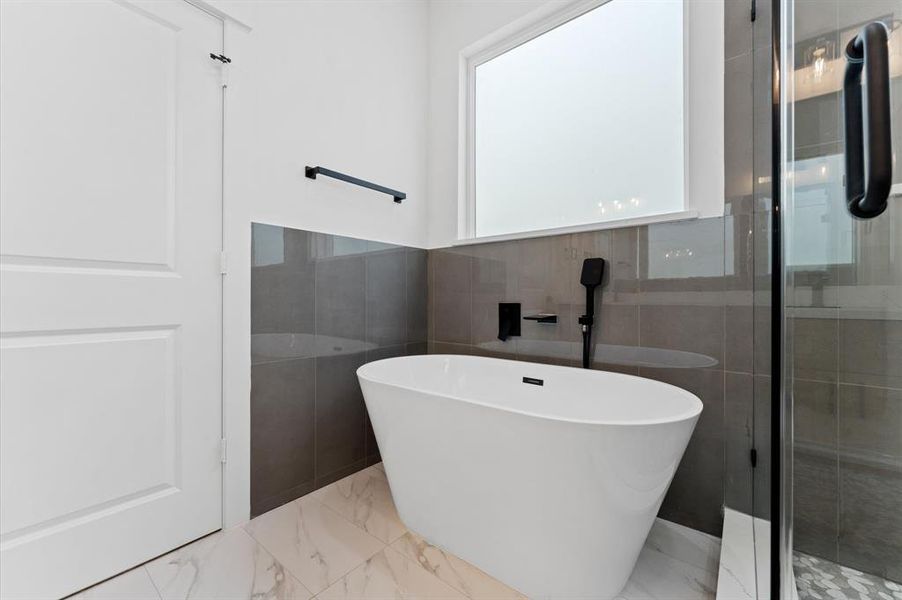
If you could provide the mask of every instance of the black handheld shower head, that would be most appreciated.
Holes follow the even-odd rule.
[[[605,260],[601,258],[588,258],[584,260],[581,273],[580,283],[588,288],[594,288],[601,284],[604,274]]]
[[[584,260],[581,273],[580,282],[586,289],[586,313],[577,320],[582,328],[583,346],[583,367],[589,369],[591,349],[591,331],[594,321],[594,304],[595,290],[603,281],[605,262],[603,258],[588,258]]]

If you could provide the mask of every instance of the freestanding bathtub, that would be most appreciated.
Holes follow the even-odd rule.
[[[472,356],[426,355],[386,359],[363,365],[357,372],[397,509],[405,525],[428,541],[466,560],[534,600],[550,598],[606,599],[616,597],[628,580],[703,406],[699,398],[677,387],[647,379],[612,373]]]

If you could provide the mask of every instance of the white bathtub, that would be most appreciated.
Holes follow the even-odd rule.
[[[394,358],[365,364],[357,372],[400,517],[409,528],[432,543],[476,565],[494,577],[534,599],[555,598],[603,599],[616,597],[628,579],[703,407],[699,399],[687,391],[656,381],[612,373],[480,357],[431,355]],[[542,380],[543,385],[524,383],[524,377]]]

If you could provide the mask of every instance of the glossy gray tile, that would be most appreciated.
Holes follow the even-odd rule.
[[[443,250],[430,251],[428,263],[430,274],[430,287],[429,296],[431,337],[436,341],[463,344],[471,344],[471,306],[472,302],[471,285],[471,257],[462,253]]]
[[[839,384],[839,411],[838,444],[841,460],[859,460],[876,464],[896,465],[902,473],[902,389],[892,389]]]
[[[817,445],[823,448],[835,449],[837,441],[837,388],[836,383],[796,379],[792,382],[794,438],[797,442]]]
[[[251,302],[252,324],[252,444],[251,489],[253,515],[265,512],[379,461],[378,447],[369,422],[354,370],[368,360],[427,352],[427,294],[428,258],[426,250],[339,236],[254,224]]]
[[[313,414],[315,391],[313,358],[252,365],[251,408],[251,514],[257,515],[312,490],[314,475],[314,433],[313,420],[309,417]]]
[[[432,300],[433,308],[433,340],[444,342],[462,344],[470,344],[472,340],[471,332],[472,296],[469,292],[457,292],[453,291],[441,292],[437,291],[435,296]]]
[[[838,343],[838,328],[836,319],[814,318],[790,318],[787,326],[791,327],[794,376],[802,379],[826,381],[836,381],[837,377]]]
[[[725,376],[724,409],[725,469],[725,505],[746,514],[753,514],[753,471],[749,468],[753,446],[754,408],[754,383],[752,374],[726,372]]]
[[[663,518],[718,536],[722,526],[721,508],[724,501],[725,459],[724,396],[724,371],[710,369],[660,369],[640,368],[640,375],[675,385],[693,393],[703,401],[704,408],[683,457],[659,514]]]
[[[406,252],[406,294],[407,316],[407,328],[406,343],[425,343],[427,339],[427,321],[428,317],[427,302],[427,272],[428,268],[427,259],[427,250],[408,248]]]
[[[316,476],[320,477],[337,471],[365,458],[365,407],[355,370],[366,362],[363,352],[316,358],[316,376],[317,388],[315,413],[316,433]]]
[[[839,506],[839,532],[837,548],[837,562],[891,579],[898,579],[902,571],[902,514],[898,501],[902,496],[902,466],[899,461],[887,466],[876,464],[872,461],[848,460],[842,458],[839,464],[840,501]]]
[[[754,315],[755,309],[750,298],[748,304],[740,305],[725,305],[724,324],[724,369],[735,372],[752,373],[754,368],[755,338],[752,333],[754,328]]]
[[[744,0],[724,0],[724,26],[725,56],[726,60],[751,52],[752,44],[752,25],[750,4]]]
[[[652,224],[638,228],[640,290],[643,303],[702,304],[723,305],[725,284],[725,240],[724,217]]]
[[[754,428],[753,433],[755,446],[758,456],[757,466],[752,470],[753,484],[753,516],[763,519],[770,519],[770,508],[771,496],[770,492],[772,451],[771,436],[771,411],[773,403],[771,376],[754,374]]]
[[[407,300],[407,271],[406,250],[402,248],[377,251],[366,255],[366,279],[365,283],[366,297],[366,342],[378,346],[389,346],[402,344],[407,341],[407,319],[408,315]]]
[[[269,225],[252,224],[251,304],[252,364],[312,356],[314,327],[314,262],[311,256],[312,238],[308,232],[286,229]]]
[[[835,454],[797,445],[794,450],[793,471],[793,529],[794,546],[796,550],[836,561],[837,553],[838,519],[838,468]]]
[[[714,360],[717,368],[722,368],[724,352],[724,306],[664,305],[641,305],[640,310],[640,344],[645,347],[666,349],[696,353]]]
[[[725,123],[729,123],[724,132],[725,196],[732,200],[751,196],[753,192],[753,145],[754,141],[753,102],[753,60],[749,47],[745,51],[726,61],[724,73],[724,115]],[[725,4],[728,20],[726,26],[730,27],[729,17],[738,12],[745,12],[741,29],[748,40],[751,29],[748,17],[748,3],[728,0]],[[738,4],[744,4],[745,11],[739,10]]]
[[[612,262],[610,266],[610,281],[603,291],[614,295],[614,301],[627,302],[631,299],[636,302],[632,295],[638,292],[639,268],[639,243],[638,239],[639,233],[638,228],[613,229],[612,236]]]
[[[902,321],[885,319],[839,319],[839,358],[838,377],[841,382],[883,387],[902,388]]]
[[[316,335],[335,338],[343,342],[354,341],[362,342],[365,338],[366,294],[366,267],[364,254],[352,254],[348,255],[329,256],[316,261]]]

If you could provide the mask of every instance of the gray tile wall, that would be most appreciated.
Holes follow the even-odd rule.
[[[253,256],[251,279],[252,347],[251,437],[251,514],[258,515],[380,460],[355,372],[365,362],[385,357],[426,353],[426,251],[269,225],[252,224]]]
[[[902,289],[902,206],[891,201],[887,212],[878,219],[853,222],[854,264],[833,264],[793,269],[789,274],[791,285],[787,295],[787,326],[791,344],[794,439],[794,543],[797,550],[902,582],[902,326],[898,310]],[[835,0],[796,3],[794,22],[805,38],[834,41],[839,52],[866,17],[882,18],[902,12],[899,0],[877,2],[867,6]],[[803,159],[843,153],[841,97],[838,92],[795,103],[795,156]],[[892,79],[894,148],[902,144],[902,78]],[[810,44],[799,38],[797,64]],[[896,169],[894,182],[902,182],[902,170]]]

